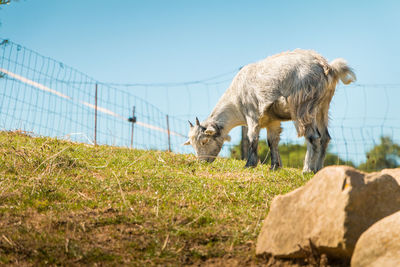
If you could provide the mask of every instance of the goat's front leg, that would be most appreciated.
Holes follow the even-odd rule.
[[[249,144],[248,159],[246,164],[245,167],[253,167],[257,166],[258,162],[258,145],[259,135],[260,129],[257,123],[251,122],[249,123],[248,124],[248,132]]]
[[[271,170],[275,170],[281,168],[282,166],[281,158],[279,152],[278,147],[280,139],[280,135],[282,131],[282,129],[279,122],[276,123],[268,125],[267,130],[267,139],[271,154]]]
[[[318,158],[320,154],[321,144],[321,136],[317,128],[311,127],[306,130],[306,136],[307,150],[304,162],[303,173],[312,172],[316,173],[318,171],[317,166],[318,162]]]

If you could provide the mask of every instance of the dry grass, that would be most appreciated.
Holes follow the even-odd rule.
[[[47,138],[35,138],[16,132],[0,132],[0,263],[20,266],[43,265],[162,265],[200,265],[221,266],[264,265],[266,261],[255,256],[255,242],[263,220],[273,197],[290,191],[304,184],[312,176],[303,176],[298,169],[286,169],[270,172],[265,164],[253,169],[243,169],[244,161],[218,158],[213,164],[200,163],[191,155],[179,155],[167,152],[134,150],[105,146],[95,147]]]

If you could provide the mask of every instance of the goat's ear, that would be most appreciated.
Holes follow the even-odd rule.
[[[231,136],[230,135],[226,135],[224,138],[224,141],[230,142],[231,140]]]
[[[190,144],[190,139],[189,139],[182,145],[190,145],[191,143]]]
[[[205,131],[205,134],[211,136],[215,135],[216,133],[216,129],[212,126],[210,124],[210,127],[209,125]]]

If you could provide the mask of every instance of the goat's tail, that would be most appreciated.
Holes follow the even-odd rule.
[[[352,82],[356,81],[356,76],[353,70],[348,66],[346,61],[342,58],[338,58],[334,60],[329,64],[333,70],[335,78],[340,78],[340,79],[344,84],[348,84]]]

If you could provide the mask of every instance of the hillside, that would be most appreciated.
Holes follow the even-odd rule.
[[[265,164],[252,169],[243,169],[244,161],[219,158],[213,164],[199,163],[193,155],[180,155],[166,152],[135,150],[106,146],[96,147],[48,138],[34,137],[14,132],[0,132],[0,264],[27,265],[139,265],[196,265],[203,264],[252,265],[265,264],[265,260],[255,257],[255,242],[263,220],[273,197],[290,191],[304,184],[312,175],[303,176],[299,169],[287,169],[271,172]]]

